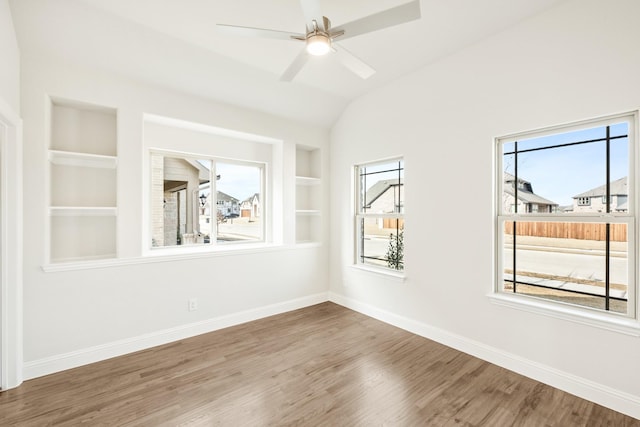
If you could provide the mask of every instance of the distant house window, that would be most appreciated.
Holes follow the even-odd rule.
[[[628,196],[626,195],[618,195],[617,197],[615,209],[618,211],[627,211],[628,209],[628,203],[627,205]],[[612,204],[613,206],[613,202],[612,200]]]
[[[633,113],[551,129],[529,132],[497,139],[497,175],[509,177],[509,182],[528,182],[538,193],[566,208],[554,210],[552,205],[545,209],[529,210],[516,203],[514,210],[505,202],[533,196],[517,192],[504,180],[498,180],[497,221],[496,294],[513,295],[515,303],[534,298],[546,306],[561,310],[568,305],[585,310],[594,310],[637,318],[635,296],[637,292],[635,248],[633,226],[638,214],[632,210],[633,200],[626,200],[630,209],[619,209],[605,202],[614,194],[623,194],[632,183],[626,177],[637,176],[635,160],[631,153],[637,150],[634,135],[638,114]],[[601,214],[581,207],[589,206],[602,195],[603,205]],[[628,191],[628,197],[632,199],[633,191]]]
[[[259,242],[264,240],[264,223],[260,215],[251,222],[240,217],[240,202],[244,199],[255,194],[263,194],[264,165],[259,163],[230,161],[209,157],[193,157],[171,153],[151,152],[151,247],[193,246],[198,245],[213,245],[225,243]],[[264,200],[263,196],[258,199]]]
[[[356,262],[358,264],[394,270],[404,270],[404,162],[402,158],[358,165],[355,167],[356,183],[356,214],[355,218]]]

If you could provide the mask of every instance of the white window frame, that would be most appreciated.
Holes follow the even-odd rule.
[[[211,155],[159,149],[148,149],[149,173],[149,207],[147,220],[148,226],[147,254],[176,253],[189,253],[205,251],[216,251],[224,248],[229,249],[259,245],[264,245],[267,241],[268,232],[267,227],[268,219],[266,215],[267,211],[265,208],[268,195],[266,194],[267,164],[263,162],[255,161],[232,159]],[[207,243],[165,246],[153,246],[151,236],[153,236],[153,222],[151,216],[153,211],[152,207],[151,190],[153,183],[151,160],[154,155],[192,160],[207,160],[211,162],[209,183],[210,199],[210,211],[209,222],[211,226],[210,241]],[[260,170],[260,192],[259,207],[262,217],[260,233],[260,239],[256,240],[233,242],[217,242],[217,213],[219,200],[217,198],[217,163],[256,167]],[[216,215],[216,222],[212,219]]]
[[[365,213],[362,208],[360,195],[362,191],[360,176],[360,168],[402,161],[403,163],[402,169],[405,170],[405,161],[403,156],[396,156],[389,158],[367,162],[363,162],[353,166],[354,180],[354,247],[354,266],[360,268],[400,277],[404,277],[404,256],[403,259],[403,269],[399,270],[386,266],[378,266],[362,263],[362,247],[361,243],[363,238],[360,224],[363,219],[369,218],[382,219],[380,220],[388,219],[405,220],[404,204],[406,203],[406,190],[405,181],[402,182],[402,193],[403,191],[402,204],[398,212],[390,213]]]
[[[638,319],[638,263],[637,259],[639,241],[635,225],[638,217],[639,189],[637,183],[638,170],[640,166],[638,145],[640,141],[638,137],[638,110],[599,118],[494,138],[495,172],[494,214],[495,221],[494,276],[492,292],[488,295],[494,303],[514,308],[637,336],[640,336],[640,323]],[[624,121],[628,123],[629,163],[628,186],[631,203],[628,212],[576,212],[549,214],[543,215],[539,214],[503,212],[502,199],[504,183],[503,174],[504,170],[502,144],[514,141],[575,131],[583,129],[609,125]],[[628,245],[628,308],[626,314],[607,311],[513,293],[503,291],[503,272],[504,224],[509,221],[532,222],[538,221],[563,222],[620,223],[627,224],[629,240]]]

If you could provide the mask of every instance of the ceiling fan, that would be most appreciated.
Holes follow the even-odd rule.
[[[281,81],[291,81],[304,66],[310,55],[320,56],[332,52],[336,53],[337,57],[342,64],[361,78],[366,79],[376,73],[373,68],[341,46],[337,45],[336,40],[342,41],[355,36],[375,31],[421,18],[420,7],[420,0],[413,0],[405,4],[370,15],[333,28],[329,19],[320,13],[320,0],[300,0],[303,13],[305,17],[306,33],[296,33],[274,30],[223,24],[217,24],[218,29],[224,33],[236,35],[284,40],[303,41],[306,45],[280,77]]]

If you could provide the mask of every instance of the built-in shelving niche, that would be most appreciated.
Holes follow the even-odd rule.
[[[321,164],[321,149],[298,145],[296,147],[296,243],[320,243],[322,232],[322,187]]]
[[[48,208],[49,230],[49,263],[55,263],[112,258],[116,256],[117,197],[117,117],[116,109],[63,100],[52,100],[50,114],[50,141],[48,153],[49,181],[49,204]]]

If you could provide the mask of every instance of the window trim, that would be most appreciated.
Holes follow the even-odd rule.
[[[352,188],[354,192],[352,196],[353,204],[353,210],[352,214],[354,230],[353,234],[354,238],[353,266],[357,269],[374,272],[396,278],[405,278],[405,268],[399,270],[384,266],[379,266],[368,264],[361,263],[361,247],[360,243],[362,238],[361,232],[360,221],[367,218],[393,219],[405,221],[406,188],[402,182],[402,190],[403,198],[401,208],[398,212],[390,213],[374,213],[364,212],[361,208],[361,183],[359,169],[364,166],[369,167],[399,161],[403,162],[402,171],[406,169],[404,156],[400,155],[371,161],[360,162],[352,166],[353,182]],[[396,205],[393,209],[396,210]]]
[[[143,219],[147,224],[147,238],[144,244],[143,256],[194,254],[206,252],[236,251],[245,246],[254,248],[259,247],[268,247],[273,246],[269,240],[271,234],[267,228],[269,212],[266,207],[270,205],[265,202],[267,195],[268,164],[264,162],[234,159],[207,154],[203,154],[174,150],[155,148],[148,148],[146,160],[148,167],[148,187],[146,191],[147,197],[148,215]],[[214,195],[217,191],[217,163],[222,163],[255,167],[260,168],[260,211],[262,216],[261,233],[261,239],[242,242],[217,242],[217,230],[213,226],[209,243],[187,245],[161,246],[154,247],[152,243],[153,229],[153,223],[150,216],[153,210],[151,193],[151,188],[153,181],[153,171],[151,167],[151,160],[153,155],[160,155],[164,157],[170,157],[194,160],[208,160],[212,162],[210,173],[210,193]],[[210,223],[214,224],[213,218],[218,206],[218,199],[215,197],[215,203],[211,203],[211,210]]]
[[[494,161],[493,246],[493,262],[494,266],[491,292],[487,295],[491,301],[497,304],[614,331],[640,336],[639,284],[640,278],[639,270],[640,264],[637,259],[639,239],[635,225],[638,219],[639,187],[635,181],[640,167],[638,144],[640,144],[638,124],[639,110],[627,112],[533,130],[515,133],[493,138]],[[538,298],[520,294],[512,294],[502,291],[503,271],[504,221],[541,221],[627,223],[629,228],[628,257],[628,312],[624,314]],[[560,211],[545,215],[526,213],[503,212],[502,199],[504,188],[502,144],[519,139],[540,137],[582,130],[588,128],[610,125],[624,121],[628,123],[629,153],[628,190],[634,201],[629,206],[628,212],[584,212],[567,214]]]

